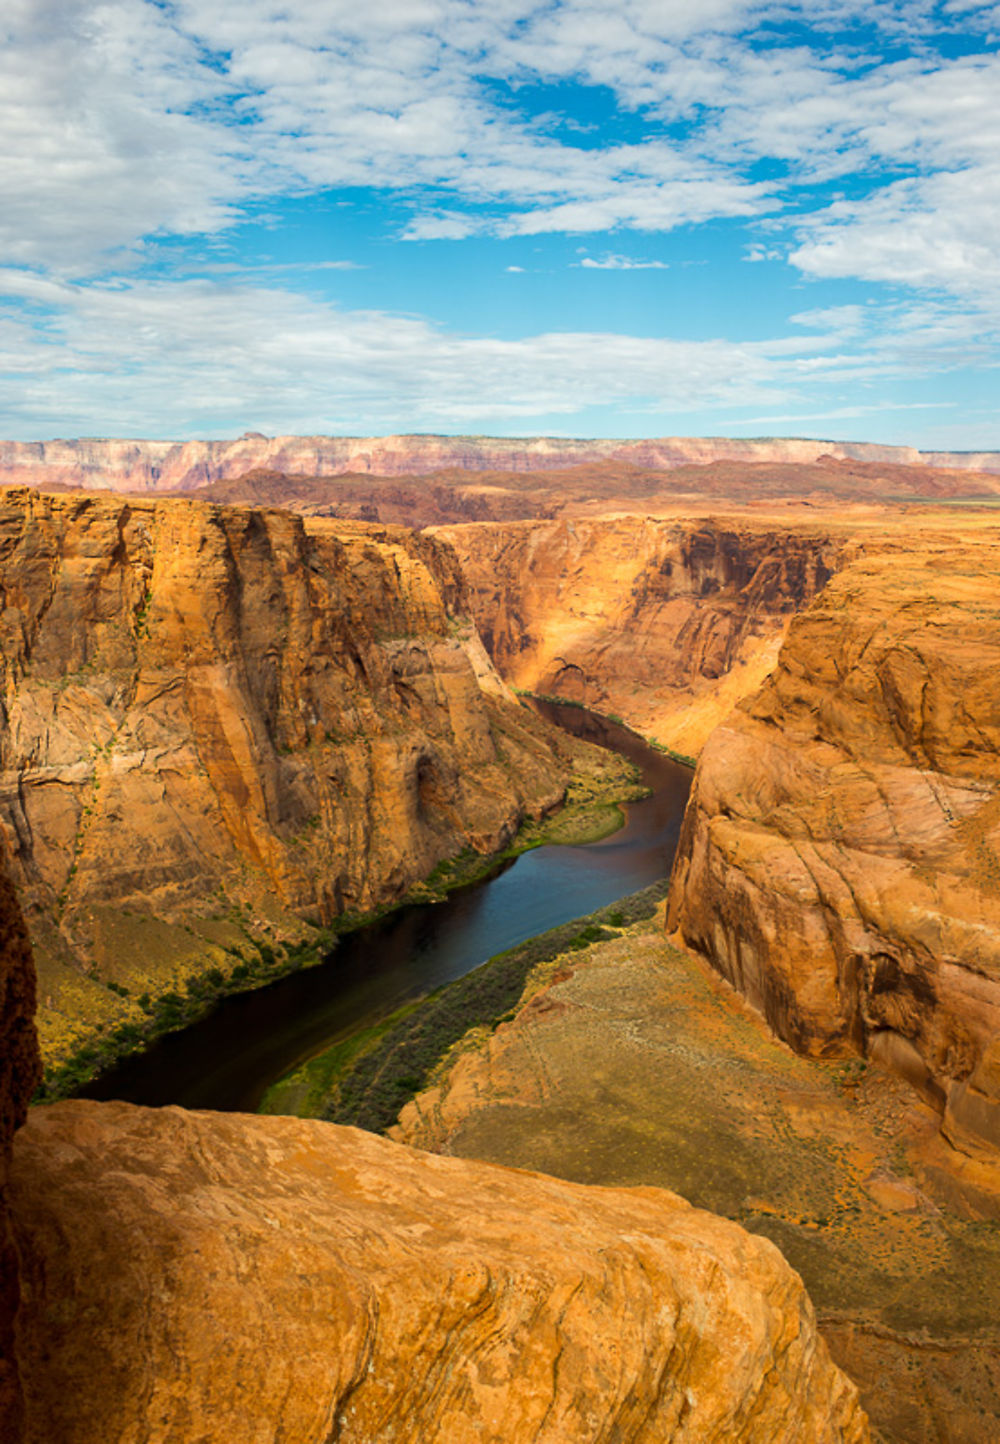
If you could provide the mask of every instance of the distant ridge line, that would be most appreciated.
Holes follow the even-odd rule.
[[[183,441],[112,438],[80,438],[32,442],[0,441],[0,485],[57,485],[117,491],[162,493],[193,490],[261,468],[311,478],[361,472],[384,476],[417,476],[448,469],[522,472],[555,470],[607,461],[658,470],[725,461],[807,464],[826,459],[1000,474],[1000,451],[945,452],[861,442],[772,437],[757,438],[675,437],[639,439],[459,436],[405,434],[376,437],[278,436],[249,432],[233,440]]]

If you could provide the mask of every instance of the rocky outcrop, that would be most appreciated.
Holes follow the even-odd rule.
[[[796,439],[668,438],[641,440],[580,440],[546,437],[505,438],[420,435],[367,438],[337,437],[268,437],[251,432],[234,441],[165,441],[92,438],[38,442],[0,441],[0,484],[57,485],[135,492],[189,490],[261,468],[303,477],[321,477],[344,473],[370,473],[391,477],[426,474],[454,467],[466,471],[538,472],[611,463],[663,471],[687,465],[705,466],[724,461],[808,465],[822,458],[847,459],[882,465],[951,468],[963,471],[1000,472],[1000,452],[961,453],[921,452],[912,448]]]
[[[27,933],[7,871],[6,859],[0,850],[0,1439],[18,1441],[23,1422],[20,1379],[14,1357],[13,1323],[19,1300],[18,1268],[8,1212],[8,1175],[13,1135],[26,1119],[29,1101],[40,1078],[41,1068],[33,1020],[35,1008],[35,977]]]
[[[947,1112],[946,1127],[954,1140],[993,1149],[999,1141],[997,1052],[1000,1021],[1000,703],[995,681],[1000,666],[999,549],[987,533],[969,532],[960,545],[948,540],[891,545],[854,561],[793,621],[773,676],[710,738],[701,759],[684,824],[672,886],[668,925],[758,1006],[776,1031],[802,1052],[826,1055],[858,1050],[893,1066]]]
[[[772,1245],[656,1189],[586,1189],[537,1175],[425,1155],[361,1132],[315,1122],[190,1113],[77,1102],[37,1111],[18,1139],[12,1189],[27,1301],[17,1332],[27,1405],[25,1444],[112,1444],[137,1439],[185,1444],[224,1438],[314,1444],[319,1440],[525,1444],[582,1444],[611,1437],[626,1444],[717,1439],[762,1444],[862,1443],[869,1435],[853,1386],[831,1365],[800,1281]]]
[[[131,502],[99,497],[46,497],[10,490],[0,503],[0,662],[5,726],[0,734],[0,812],[39,958],[42,1040],[53,1057],[99,1023],[128,1018],[138,996],[170,987],[193,969],[234,964],[227,952],[249,929],[259,937],[301,936],[304,927],[400,898],[443,859],[467,847],[486,853],[508,843],[523,816],[556,806],[570,774],[569,744],[517,705],[492,668],[470,621],[456,561],[444,545],[410,533],[303,521],[286,513],[218,508],[187,501]]]
[[[473,612],[488,651],[505,679],[517,688],[566,698],[618,717],[677,751],[696,754],[710,732],[740,698],[755,690],[774,665],[789,619],[824,585],[836,563],[843,542],[827,530],[779,529],[707,519],[690,522],[659,521],[646,516],[444,528],[434,532],[454,546],[470,588]]]
[[[833,1358],[854,1380],[878,1438],[886,1444],[980,1444],[1000,1438],[1000,1279],[996,1256],[1000,1170],[994,1170],[991,1199],[985,1165],[957,1154],[941,1142],[937,1116],[907,1084],[874,1064],[817,1062],[791,1052],[712,970],[668,943],[652,919],[535,967],[518,1006],[493,1030],[475,1027],[441,1060],[430,1085],[404,1108],[391,1136],[410,1145],[454,1156],[543,1171],[581,1184],[666,1187],[775,1241],[803,1279]]]

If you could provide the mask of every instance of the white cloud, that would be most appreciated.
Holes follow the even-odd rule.
[[[575,264],[582,268],[608,270],[632,270],[667,269],[666,263],[656,260],[649,261],[635,259],[620,255],[608,255],[600,259],[586,256]]]
[[[527,235],[559,230],[664,229],[720,216],[750,217],[779,209],[779,186],[869,168],[877,161],[965,173],[997,154],[1000,60],[988,54],[945,62],[932,55],[884,65],[876,45],[870,54],[838,53],[823,39],[823,27],[863,20],[906,33],[926,28],[925,6],[888,0],[773,5],[762,0],[623,0],[611,10],[593,0],[500,0],[488,6],[456,0],[382,0],[361,10],[343,0],[305,0],[282,10],[267,0],[172,0],[6,0],[7,42],[0,50],[0,149],[7,159],[0,227],[0,258],[83,271],[110,247],[138,247],[148,236],[217,233],[254,197],[360,184],[392,188],[412,197],[415,212],[408,239],[459,239],[480,231]],[[517,110],[517,90],[503,106],[483,83],[507,79],[609,85],[624,108],[645,109],[651,122],[647,137],[632,145],[574,146]],[[761,46],[753,28],[788,17],[803,19],[800,44]],[[788,168],[786,181],[751,179],[747,167],[768,156]],[[667,135],[661,125],[679,118],[690,128]],[[963,24],[988,13],[979,7],[963,12]]]
[[[793,314],[789,319],[793,324],[840,336],[857,334],[866,328],[866,315],[864,306],[853,304],[847,304],[838,306],[814,309]]]
[[[801,228],[802,241],[789,257],[798,268],[817,277],[850,276],[897,283],[928,290],[949,291],[973,299],[1000,315],[1000,254],[995,241],[1000,214],[1000,164],[993,163],[965,171],[895,182],[873,197],[857,202],[838,202],[812,217]]]
[[[345,312],[284,291],[190,281],[174,284],[138,282],[125,286],[59,285],[60,317],[48,334],[30,336],[14,317],[0,367],[22,374],[20,412],[37,431],[71,433],[98,414],[111,434],[144,434],[155,424],[179,435],[232,429],[235,417],[264,430],[420,425],[458,427],[471,418],[504,418],[548,412],[572,414],[582,407],[627,399],[672,409],[711,399],[757,405],[785,375],[781,345],[678,341],[601,333],[542,334],[516,341],[457,336],[412,317],[361,311]],[[0,276],[4,291],[52,302],[52,285],[36,293],[33,277]],[[11,430],[11,418],[0,417],[0,435]]]
[[[285,290],[200,280],[89,285],[50,281],[11,270],[0,274],[0,292],[15,297],[16,305],[0,328],[0,370],[16,381],[17,411],[0,412],[0,434],[31,436],[92,432],[96,416],[104,433],[123,435],[229,435],[249,427],[266,431],[472,430],[545,414],[571,417],[586,408],[609,405],[669,414],[715,407],[801,408],[827,386],[921,375],[962,342],[957,330],[943,331],[935,308],[895,314],[871,338],[851,341],[840,310],[813,313],[814,335],[782,335],[760,342],[690,341],[599,332],[542,333],[516,340],[460,335],[411,316],[338,308]],[[41,330],[16,306],[51,308]]]
[[[480,414],[487,395],[497,416],[572,411],[607,394],[644,398],[650,403],[789,392],[789,407],[822,377],[926,374],[929,367],[995,358],[1000,319],[1000,60],[989,46],[998,7],[954,0],[941,12],[920,0],[606,0],[377,0],[364,8],[346,0],[240,0],[6,0],[0,26],[0,147],[4,168],[0,261],[11,305],[0,326],[5,374],[26,376],[18,430],[33,416],[38,424],[140,430],[143,416],[169,419],[177,430],[222,426],[238,410],[248,424],[329,426],[360,409],[394,427],[407,407],[411,426]],[[412,208],[409,241],[665,230],[728,216],[757,224],[747,260],[787,259],[807,277],[885,282],[923,298],[866,315],[840,308],[803,309],[794,325],[816,330],[752,344],[542,335],[516,342],[453,336],[412,318],[337,312],[267,285],[152,282],[170,237],[218,236],[260,202],[355,186],[391,191]],[[534,115],[519,100],[549,82],[608,87],[618,108],[606,136],[587,134],[578,116]],[[936,46],[941,13],[947,25],[981,39],[980,53],[947,59]],[[585,269],[658,269],[661,263],[631,260],[619,238]],[[332,258],[350,250],[333,221],[328,245]],[[774,45],[767,38],[788,17],[801,23]],[[255,266],[258,277],[296,269],[279,262]],[[345,271],[357,263],[330,258],[314,268]],[[846,194],[831,203],[825,189],[841,178]],[[904,58],[885,60],[887,32]],[[576,352],[597,345],[602,366]]]

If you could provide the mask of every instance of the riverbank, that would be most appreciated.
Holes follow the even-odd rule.
[[[499,953],[468,974],[418,1000],[410,1002],[386,1018],[336,1042],[273,1085],[264,1096],[259,1112],[321,1118],[382,1133],[394,1124],[404,1105],[428,1084],[451,1050],[474,1030],[488,1034],[509,1016],[521,997],[530,974],[557,958],[614,936],[640,919],[651,917],[669,887],[667,878],[634,894]]]
[[[524,689],[514,688],[516,695],[524,701],[546,704],[551,707],[563,708],[582,713],[618,727],[639,741],[682,765],[693,770],[697,765],[697,758],[677,750],[653,736],[640,731],[618,714],[601,712],[587,706],[582,702],[556,694],[532,692]]]
[[[213,927],[225,927],[217,939],[203,939],[204,950],[199,958],[196,935],[191,958],[172,985],[157,994],[151,989],[133,996],[125,986],[110,985],[121,1001],[121,1017],[111,1026],[99,1026],[63,1058],[49,1062],[34,1101],[40,1104],[87,1092],[116,1067],[141,1056],[159,1040],[202,1021],[228,998],[264,988],[294,973],[323,964],[344,938],[410,905],[443,901],[449,894],[484,881],[521,854],[548,843],[579,844],[607,837],[623,826],[623,805],[650,795],[636,765],[608,750],[597,757],[584,748],[574,757],[574,771],[561,807],[544,819],[524,818],[512,840],[502,849],[483,855],[468,848],[438,864],[428,878],[413,885],[404,896],[368,911],[344,913],[323,929],[294,920],[297,937],[262,936],[237,908]],[[117,921],[127,929],[129,917]]]

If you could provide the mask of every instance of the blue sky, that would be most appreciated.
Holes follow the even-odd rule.
[[[1000,449],[1000,4],[824,0],[778,5],[742,0],[375,0],[4,0],[0,33],[0,436],[28,439],[81,435],[228,437],[242,432],[358,434],[413,431],[619,436],[775,434],[873,440],[940,449]]]

